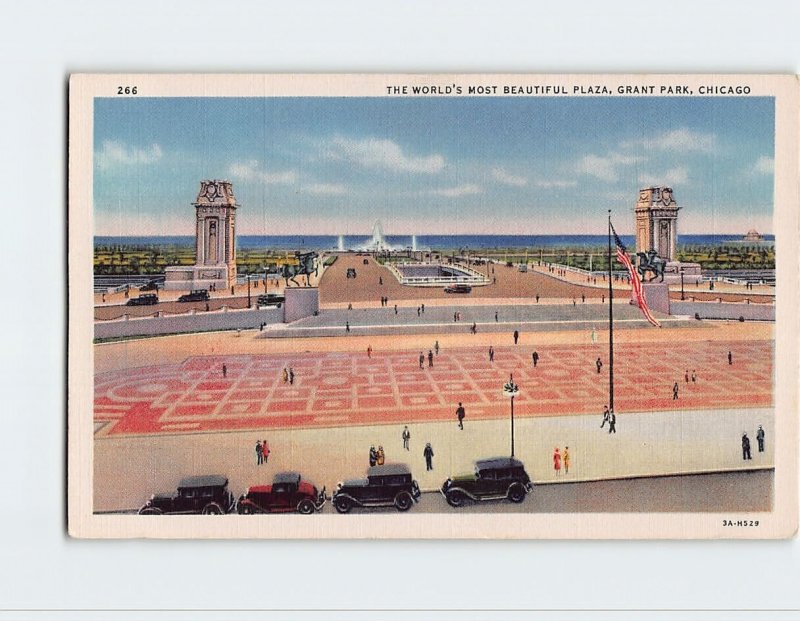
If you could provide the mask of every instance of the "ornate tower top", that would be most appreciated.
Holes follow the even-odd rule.
[[[194,206],[210,206],[236,208],[237,206],[231,181],[214,179],[201,181],[201,187]]]
[[[639,198],[636,206],[636,210],[665,208],[680,209],[674,199],[672,188],[663,186],[655,186],[641,189],[639,193]]]

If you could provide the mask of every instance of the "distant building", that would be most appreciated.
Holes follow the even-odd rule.
[[[742,241],[747,242],[760,242],[764,241],[764,237],[754,229],[750,229],[747,233],[743,238]]]
[[[231,182],[224,180],[203,180],[196,201],[192,204],[195,208],[196,232],[195,240],[196,256],[195,266],[185,267],[170,267],[166,269],[165,290],[174,290],[215,289],[225,290],[236,282],[235,234],[235,217],[237,206]]]
[[[639,198],[635,208],[636,220],[636,252],[646,252],[651,249],[656,250],[659,256],[668,262],[677,261],[677,221],[679,208],[673,197],[672,188],[655,186],[641,189],[639,193]]]

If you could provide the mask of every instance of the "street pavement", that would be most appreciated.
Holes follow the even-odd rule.
[[[229,478],[231,491],[238,496],[249,486],[270,483],[275,473],[292,469],[319,486],[332,491],[340,480],[365,476],[370,445],[383,446],[388,463],[408,463],[422,490],[436,491],[450,475],[473,471],[473,460],[510,454],[510,419],[471,421],[468,416],[461,431],[455,421],[410,424],[410,451],[402,449],[402,424],[349,427],[134,436],[96,436],[94,455],[94,511],[117,511],[139,507],[154,493],[174,490],[179,480],[186,475],[223,474]],[[566,416],[526,418],[515,421],[515,455],[522,460],[535,484],[560,484],[636,477],[765,469],[774,468],[774,412],[771,408],[619,413],[615,435],[600,427],[601,415]],[[553,448],[568,446],[571,457],[570,474],[553,470]],[[626,495],[606,496],[607,511],[627,511],[634,501]],[[268,439],[271,451],[268,464],[257,466],[254,449],[256,441]],[[660,498],[663,507],[681,507],[686,503],[683,492]],[[752,460],[742,460],[741,432],[746,431],[752,440]],[[755,435],[758,425],[763,425],[767,435],[766,452],[758,453]],[[434,446],[433,471],[426,471],[423,448],[428,441]]]

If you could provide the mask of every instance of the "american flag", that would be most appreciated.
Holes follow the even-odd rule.
[[[638,306],[649,323],[657,327],[661,327],[659,322],[653,317],[644,297],[642,284],[638,273],[632,264],[626,248],[614,229],[613,225],[611,225],[611,230],[613,234],[616,247],[616,254],[617,260],[625,266],[628,271],[634,295]]]

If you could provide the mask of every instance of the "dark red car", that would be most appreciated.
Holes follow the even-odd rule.
[[[283,472],[275,475],[271,485],[263,485],[250,487],[240,498],[237,504],[237,510],[239,514],[297,512],[303,514],[311,514],[321,509],[325,502],[325,487],[320,491],[311,483],[302,479],[300,474],[295,472]]]

